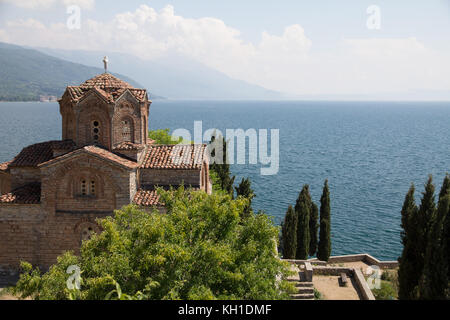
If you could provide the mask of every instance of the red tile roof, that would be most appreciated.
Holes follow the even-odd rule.
[[[63,141],[50,141],[36,144],[29,146],[25,148],[14,158],[9,165],[9,167],[19,166],[20,167],[34,167],[53,158],[53,150],[65,150],[69,151],[74,149],[75,145],[72,140],[65,140]]]
[[[137,168],[138,164],[136,162],[126,159],[107,150],[96,146],[90,145],[73,151],[71,152],[49,160],[40,164],[40,166],[45,166],[56,162],[62,159],[68,158],[77,153],[84,151],[115,163],[125,167],[131,169]]]
[[[163,204],[159,202],[160,197],[158,194],[156,190],[149,190],[139,189],[136,194],[133,202],[137,205],[151,207],[149,206],[163,205]]]
[[[98,75],[86,81],[82,84],[81,83],[80,87],[85,88],[91,88],[96,87],[101,89],[114,88],[133,88],[131,85],[124,81],[116,77],[109,73],[105,73]]]
[[[144,145],[137,144],[130,142],[122,142],[114,146],[114,150],[121,150],[119,151],[126,150],[124,151],[131,150],[141,150],[145,148]]]
[[[0,171],[5,171],[7,170],[9,165],[12,161],[7,161],[9,162],[0,163]]]
[[[88,80],[79,86],[72,86],[66,87],[73,101],[77,102],[81,100],[86,94],[88,92],[94,89],[109,102],[115,102],[127,89],[138,101],[142,102],[147,100],[147,91],[144,89],[140,89],[134,88],[129,84],[108,73],[105,73]]]
[[[160,196],[157,191],[156,188],[158,186],[144,186],[144,187],[138,190],[134,198],[133,203],[140,206],[144,206],[148,207],[153,206],[165,206],[163,205],[165,204],[160,201]],[[197,186],[193,186],[195,187],[190,187],[190,190],[195,191],[199,191],[201,187]],[[160,186],[165,190],[169,190],[171,186]],[[172,186],[176,189],[180,187],[181,186]]]
[[[145,155],[144,160],[140,167],[146,169],[176,169],[197,170],[201,169],[206,156],[206,145],[149,145],[148,149]]]
[[[40,184],[34,183],[35,184],[30,184],[15,190],[10,193],[0,196],[0,205],[3,204],[40,204],[41,188]]]

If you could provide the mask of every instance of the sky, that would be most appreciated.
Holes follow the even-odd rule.
[[[149,60],[175,53],[198,61],[231,77],[293,95],[342,95],[407,96],[422,92],[440,97],[443,92],[450,93],[450,0],[390,0],[386,1],[344,0],[340,1],[322,0],[310,1],[288,0],[227,0],[123,1],[87,0],[0,0],[0,41],[22,45],[64,49],[103,50],[129,53]],[[79,10],[79,19],[75,12],[67,9],[75,4]]]

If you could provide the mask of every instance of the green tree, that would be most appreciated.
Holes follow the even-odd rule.
[[[296,255],[297,241],[297,226],[298,216],[292,206],[289,206],[285,216],[284,221],[282,225],[282,235],[283,257],[285,259],[295,259]]]
[[[418,260],[420,260],[419,253],[415,247],[417,242],[418,232],[417,228],[419,227],[417,223],[418,207],[417,209],[414,196],[415,188],[412,184],[405,198],[401,213],[401,226],[402,228],[401,239],[403,246],[402,254],[399,260],[398,278],[399,284],[399,299],[404,300],[409,300],[414,298],[414,290],[417,285],[421,274],[421,270],[418,264]]]
[[[435,213],[436,213],[435,194],[435,185],[434,187],[432,176],[430,175],[427,182],[425,186],[425,190],[422,194],[421,204],[418,211],[418,215],[416,227],[417,236],[414,242],[414,246],[417,251],[417,271],[419,275],[419,280],[423,273],[425,264],[425,257],[428,246],[429,235]],[[414,295],[417,298],[419,298],[419,286],[415,286]]]
[[[448,268],[448,272],[447,276],[450,281],[450,213],[445,217],[444,224],[444,238],[446,242],[445,246],[446,248],[447,264]],[[447,196],[450,196],[450,178],[449,174],[446,174],[446,175],[443,182],[439,196],[440,201],[443,197]],[[450,290],[450,284],[449,286],[449,292]]]
[[[300,193],[295,206],[295,211],[298,217],[297,228],[297,238],[296,259],[304,260],[308,258],[309,251],[310,237],[309,223],[311,214],[311,198],[308,185],[305,185]]]
[[[227,142],[223,136],[217,136],[213,135],[210,144],[213,148],[210,156],[215,157],[216,148],[220,147],[220,143],[216,143],[216,141],[221,139],[222,143],[223,152],[223,156],[222,163],[218,163],[214,162],[210,164],[210,171],[213,171],[216,176],[221,190],[222,190],[228,193],[233,197],[234,193],[233,184],[234,186],[235,176],[231,176],[230,166],[229,164],[227,152]]]
[[[252,200],[255,196],[254,192],[251,187],[251,182],[249,178],[245,179],[243,178],[241,182],[238,187],[235,187],[237,197],[242,197],[247,199],[248,200],[248,204],[244,209],[242,215],[243,218],[246,218],[253,213],[253,210],[251,205],[252,201]]]
[[[312,201],[311,202],[311,214],[309,223],[310,239],[309,250],[309,254],[310,256],[314,256],[316,254],[318,245],[318,235],[319,221],[318,223],[319,217],[319,210],[317,205]]]
[[[322,261],[328,261],[331,254],[331,208],[329,188],[327,179],[324,184],[323,192],[320,200],[321,204],[320,209],[320,234],[318,247],[317,254],[317,258]]]
[[[433,300],[442,300],[446,299],[446,293],[448,286],[448,270],[447,247],[446,249],[447,242],[444,236],[444,222],[449,213],[450,199],[450,195],[445,195],[440,198],[437,212],[434,214],[431,228],[429,234],[428,244],[425,259],[425,263],[419,289],[420,293],[420,299]]]
[[[156,144],[169,145],[181,144],[183,141],[182,137],[179,137],[174,139],[170,133],[170,129],[160,129],[156,130],[153,130],[149,131],[149,138],[155,141]]]
[[[230,195],[219,193],[209,194],[187,190],[182,187],[177,190],[159,191],[167,209],[167,214],[143,212],[134,206],[128,206],[115,212],[115,216],[99,220],[103,232],[82,243],[80,257],[67,253],[58,258],[58,262],[44,275],[29,266],[21,276],[14,291],[38,299],[103,299],[107,298],[160,299],[287,299],[292,291],[292,285],[283,280],[289,273],[289,265],[278,258],[274,240],[279,232],[267,215],[253,215],[242,221],[239,216],[248,203],[246,199],[233,200]],[[80,266],[82,279],[81,289],[75,293],[66,290],[67,275],[66,270],[69,265]]]
[[[440,199],[444,197],[445,196],[450,194],[450,177],[447,173],[444,179],[443,184],[440,191],[439,198]]]

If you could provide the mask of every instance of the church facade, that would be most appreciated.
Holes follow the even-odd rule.
[[[21,260],[46,269],[56,261],[56,257],[65,251],[71,250],[77,253],[83,240],[89,238],[92,233],[101,231],[94,220],[114,214],[114,210],[133,203],[143,208],[156,208],[164,213],[164,206],[160,201],[155,188],[184,185],[211,193],[208,158],[205,145],[158,145],[148,139],[149,108],[151,104],[146,89],[137,89],[106,72],[76,86],[69,86],[59,101],[62,124],[62,140],[44,142],[26,147],[11,161],[0,164],[0,271],[6,269],[17,269]]]

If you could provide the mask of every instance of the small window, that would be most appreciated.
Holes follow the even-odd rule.
[[[91,195],[95,195],[96,193],[96,188],[95,181],[91,181],[90,189],[90,193]]]
[[[100,137],[99,135],[101,130],[99,121],[93,121],[92,124],[92,137],[94,141],[94,143],[98,143]]]
[[[81,195],[86,196],[87,194],[87,187],[86,182],[87,181],[83,180],[81,182]]]

